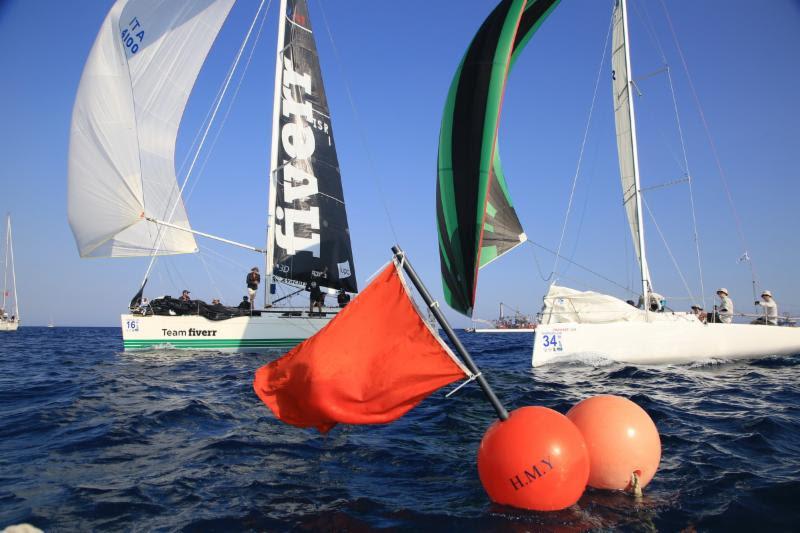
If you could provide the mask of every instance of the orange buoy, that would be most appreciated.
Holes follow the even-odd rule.
[[[507,421],[497,421],[489,427],[481,442],[478,454],[478,468],[480,480],[490,499],[494,502],[537,511],[550,511],[563,509],[575,503],[584,492],[589,474],[589,458],[585,441],[576,426],[562,414],[544,407],[524,407],[511,412]]]
[[[579,429],[583,435],[587,446],[590,460],[589,486],[600,489],[636,490],[645,487],[654,476],[659,464],[661,455],[661,445],[659,435],[654,422],[644,410],[633,402],[623,397],[610,395],[602,395],[585,399],[574,406],[566,415]]]

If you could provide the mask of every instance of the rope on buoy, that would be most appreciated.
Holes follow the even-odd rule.
[[[631,477],[629,485],[626,491],[636,498],[641,498],[643,495],[642,489],[639,478],[639,474],[635,471],[631,473]]]

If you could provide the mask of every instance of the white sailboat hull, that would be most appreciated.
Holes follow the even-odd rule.
[[[16,321],[0,321],[0,332],[7,332],[16,331],[19,326],[19,322],[15,320]]]
[[[703,324],[699,322],[621,322],[601,324],[562,323],[538,326],[535,334],[532,361],[534,367],[572,359],[599,358],[622,362],[645,364],[689,363],[711,359],[734,360],[800,354],[800,328],[739,324]]]
[[[126,314],[121,316],[123,342],[125,351],[167,349],[190,350],[194,351],[203,350],[228,352],[245,351],[259,351],[291,348],[313,335],[329,323],[338,310],[326,310],[325,317],[309,317],[307,311],[303,311],[301,316],[290,316],[286,310],[272,312],[262,312],[262,316],[245,316],[213,321],[197,315],[171,316],[152,315],[148,316]]]

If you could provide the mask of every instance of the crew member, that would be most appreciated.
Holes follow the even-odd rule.
[[[773,298],[770,290],[764,290],[761,295],[761,300],[755,302],[755,305],[761,306],[766,316],[760,317],[751,323],[755,324],[778,325],[778,311],[777,304]]]
[[[347,293],[344,288],[341,288],[337,296],[337,302],[340,308],[342,308],[346,306],[349,302],[350,301],[350,297]]]
[[[306,287],[310,294],[310,300],[309,315],[313,314],[313,309],[315,306],[319,308],[319,313],[322,314],[322,307],[324,304],[324,294],[321,290],[317,281],[313,280],[310,280]]]
[[[721,288],[716,291],[717,296],[720,298],[720,303],[718,306],[714,306],[715,311],[709,318],[712,322],[716,322],[730,324],[733,318],[734,306],[726,288]]]
[[[256,294],[258,289],[258,285],[261,280],[258,267],[253,267],[246,277],[246,282],[251,308],[254,304]]]

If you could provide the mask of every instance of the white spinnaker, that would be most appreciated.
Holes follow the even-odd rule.
[[[161,237],[158,254],[191,253],[197,251],[194,237],[188,232],[158,227],[143,217],[154,217],[190,229],[187,215],[179,194],[174,163],[175,144],[180,121],[191,90],[209,50],[235,0],[117,0],[105,19],[85,65],[73,110],[68,165],[68,217],[81,257],[118,257],[151,255]]]
[[[617,144],[624,205],[628,219],[637,259],[641,267],[642,277],[649,291],[650,287],[650,274],[643,248],[644,244],[641,210],[637,190],[639,186],[638,163],[635,142],[635,125],[630,97],[630,83],[628,66],[626,30],[627,26],[624,19],[623,3],[619,2],[615,8],[613,17],[612,62],[613,75],[612,87],[614,103]]]

